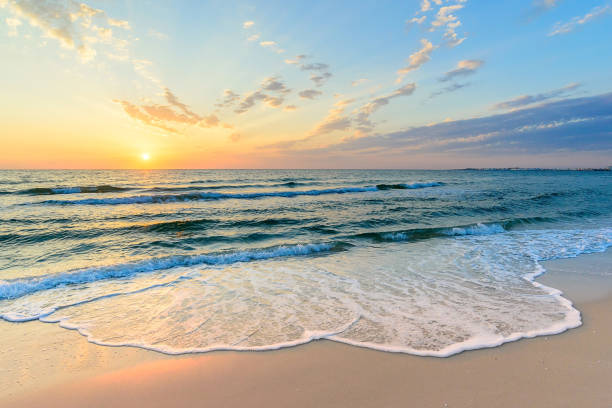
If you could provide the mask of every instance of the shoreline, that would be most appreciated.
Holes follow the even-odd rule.
[[[583,325],[558,335],[546,335],[504,343],[500,346],[462,352],[447,358],[427,357],[377,351],[327,340],[316,340],[300,346],[270,351],[244,352],[222,351],[202,354],[168,355],[136,348],[96,346],[73,331],[36,321],[25,323],[0,322],[0,344],[3,348],[0,379],[0,405],[21,406],[120,406],[146,403],[151,406],[191,406],[197,404],[239,406],[248,400],[250,406],[336,406],[340,405],[373,406],[403,406],[409,403],[418,406],[490,406],[509,407],[521,404],[544,406],[608,406],[612,404],[612,396],[608,389],[612,379],[612,350],[605,341],[612,336],[611,316],[612,301],[612,250],[603,253],[585,254],[577,257],[544,262],[546,273],[536,278],[537,283],[560,289],[581,313]],[[597,273],[603,268],[609,272],[607,277]]]

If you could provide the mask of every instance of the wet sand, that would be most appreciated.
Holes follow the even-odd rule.
[[[197,355],[169,356],[141,349],[102,347],[91,344],[75,332],[39,322],[16,324],[0,322],[0,406],[23,407],[117,407],[121,406],[180,407],[245,407],[273,406],[316,407],[514,407],[521,406],[554,407],[612,407],[612,250],[602,254],[583,255],[574,259],[552,261],[544,264],[548,272],[537,280],[541,283],[561,289],[582,313],[583,326],[558,335],[521,340],[495,348],[465,352],[448,358],[432,358],[382,352],[354,347],[329,341],[319,341],[289,349],[265,352],[219,352]]]

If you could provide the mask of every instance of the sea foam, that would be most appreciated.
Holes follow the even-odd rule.
[[[117,279],[129,277],[135,274],[158,271],[176,267],[199,265],[220,265],[282,257],[307,255],[319,252],[329,251],[333,248],[333,244],[322,243],[318,244],[301,244],[289,246],[282,246],[258,250],[251,250],[214,254],[207,254],[184,256],[174,256],[142,260],[137,262],[84,269],[37,277],[21,278],[10,280],[0,280],[0,300],[18,298],[32,293],[66,285],[85,284],[107,279]]]

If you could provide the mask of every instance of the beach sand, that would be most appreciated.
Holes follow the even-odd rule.
[[[470,351],[447,358],[430,358],[381,352],[327,341],[317,341],[300,347],[268,352],[219,352],[195,355],[171,356],[135,348],[95,346],[75,332],[39,322],[15,324],[0,321],[0,407],[110,407],[133,406],[164,407],[257,407],[261,406],[322,407],[519,407],[612,407],[612,250],[602,254],[583,255],[578,258],[545,262],[547,273],[537,280],[543,284],[561,289],[582,313],[583,326],[558,335],[521,340],[495,348]]]

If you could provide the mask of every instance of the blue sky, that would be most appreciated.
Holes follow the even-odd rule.
[[[256,2],[198,1],[77,1],[0,0],[0,51],[4,56],[0,71],[2,122],[7,123],[0,147],[12,154],[0,159],[1,167],[134,167],[144,151],[151,154],[151,167],[377,167],[438,168],[508,166],[580,167],[612,165],[612,108],[608,92],[612,92],[612,4],[608,1],[534,0],[499,2],[469,0]]]

